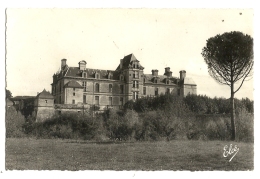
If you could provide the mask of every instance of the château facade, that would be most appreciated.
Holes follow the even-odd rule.
[[[66,58],[61,60],[61,70],[53,75],[52,94],[54,97],[54,104],[80,104],[104,106],[121,106],[129,100],[135,100],[142,97],[149,96],[153,97],[161,94],[170,93],[184,97],[188,94],[197,94],[197,86],[191,78],[186,78],[186,71],[183,70],[179,72],[179,77],[172,76],[172,72],[170,71],[170,67],[166,67],[163,75],[160,76],[157,69],[153,70],[151,74],[144,74],[143,72],[144,68],[132,53],[121,60],[115,71],[87,68],[87,62],[83,60],[79,62],[77,67],[69,67],[66,62]]]

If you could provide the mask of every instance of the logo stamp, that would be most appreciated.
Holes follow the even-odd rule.
[[[234,148],[232,144],[229,145],[231,146],[225,145],[223,149],[224,150],[223,154],[223,158],[224,156],[225,158],[229,156],[231,156],[230,160],[228,161],[231,162],[232,160],[238,152],[239,151],[239,147],[238,149],[237,145],[234,145]]]

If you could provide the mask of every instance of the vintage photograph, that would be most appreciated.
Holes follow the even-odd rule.
[[[84,171],[88,170],[131,171],[254,171],[254,46],[254,9],[155,9],[113,8],[109,9],[27,8],[6,8],[6,70],[5,161],[5,170],[33,170]]]

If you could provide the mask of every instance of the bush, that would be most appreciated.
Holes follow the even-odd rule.
[[[213,140],[226,140],[230,138],[230,134],[227,128],[227,123],[224,119],[220,117],[221,118],[210,120],[206,123],[206,128],[205,126],[204,135],[208,138],[206,139]]]
[[[247,112],[247,109],[244,107],[240,107],[242,108],[237,109],[236,114],[236,137],[238,141],[251,142],[255,141],[254,140],[254,118],[253,114]]]
[[[14,137],[23,137],[25,136],[23,132],[23,126],[25,122],[25,119],[23,115],[12,106],[6,109],[6,136],[7,138]]]
[[[227,140],[230,138],[230,134],[229,121],[230,121],[229,116],[220,115],[216,114],[217,115],[199,115],[194,119],[190,120],[188,126],[189,126],[189,130],[187,134],[188,139],[197,140],[201,139],[204,140]]]
[[[96,136],[100,136],[105,134],[105,129],[103,126],[103,120],[99,116],[95,117],[90,117],[89,115],[85,114],[74,113],[70,112],[71,113],[64,113],[60,115],[53,116],[53,117],[45,121],[41,122],[37,122],[37,123],[32,120],[28,121],[24,126],[25,131],[28,135],[35,136],[41,138],[52,138],[73,139],[81,139],[90,140],[95,138],[99,138]]]

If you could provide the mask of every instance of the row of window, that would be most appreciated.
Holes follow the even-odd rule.
[[[157,96],[158,94],[158,88],[155,88],[154,95]],[[146,95],[146,87],[143,87],[143,95]],[[167,88],[166,90],[166,94],[170,94],[170,88]],[[180,89],[178,89],[178,95],[180,95]]]
[[[153,81],[154,83],[158,83],[159,81],[160,80],[155,78]],[[165,82],[165,84],[170,84],[170,80],[167,79]],[[145,77],[143,80],[144,84],[146,81]]]
[[[96,92],[100,92],[100,85],[101,84],[97,83],[96,82],[94,91]],[[87,90],[87,83],[85,80],[82,84],[83,88],[83,91],[86,92]],[[110,93],[112,93],[113,85],[111,84],[109,84],[108,88]],[[122,85],[120,85],[120,93],[123,94],[124,92],[124,86]]]
[[[99,105],[99,96],[95,96],[95,105]],[[113,97],[109,97],[109,104],[107,105],[113,105]],[[88,103],[86,101],[86,95],[83,95],[83,104],[84,104]],[[123,97],[120,97],[120,105],[123,105]],[[75,104],[75,100],[73,98],[72,103],[73,104]]]
[[[82,75],[83,78],[87,78],[87,73],[85,72],[83,72]],[[123,81],[124,80],[124,76],[122,75],[120,75],[119,78],[119,80]],[[96,80],[97,79],[101,78],[100,77],[100,76],[97,72],[95,75]],[[109,79],[112,79],[112,75],[110,74],[109,73],[107,78]]]

